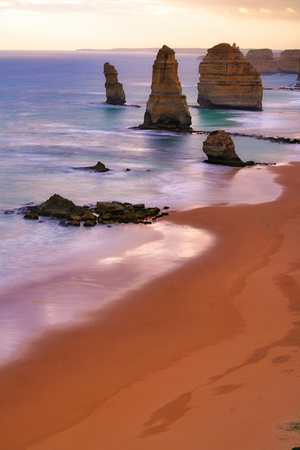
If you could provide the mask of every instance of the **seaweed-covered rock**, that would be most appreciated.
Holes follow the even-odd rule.
[[[24,217],[25,219],[34,220],[38,220],[39,218],[38,214],[35,213],[31,211],[30,211],[26,213]]]
[[[96,220],[96,216],[94,215],[92,211],[88,210],[85,211],[83,216],[81,216],[81,220],[85,222],[88,221],[94,221]]]
[[[99,223],[107,223],[111,222],[126,223],[138,223],[143,221],[148,218],[152,218],[157,217],[160,213],[160,208],[145,208],[145,204],[139,204],[133,205],[129,203],[111,202],[97,202],[96,208],[96,212],[98,215],[98,219]]]
[[[113,223],[151,223],[150,221],[164,214],[160,214],[160,209],[156,207],[152,208],[146,208],[144,204],[139,204],[123,203],[116,201],[108,202],[100,201],[94,206],[76,206],[73,202],[58,195],[59,194],[55,194],[47,200],[38,206],[28,206],[22,209],[25,213],[25,218],[38,218],[38,215],[61,219],[60,224],[64,226],[80,226],[81,221],[87,227],[95,226],[98,223],[102,224]]]
[[[235,151],[235,146],[230,134],[223,130],[217,130],[210,133],[206,139],[203,144],[203,150],[208,158],[207,162],[224,165],[242,167],[246,165],[238,156]]]

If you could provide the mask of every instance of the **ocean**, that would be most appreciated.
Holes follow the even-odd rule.
[[[205,164],[202,146],[206,134],[182,134],[160,131],[138,130],[133,128],[142,123],[151,85],[152,67],[156,54],[152,52],[111,51],[35,52],[0,51],[0,174],[0,242],[0,362],[4,363],[30,347],[30,342],[38,333],[82,319],[87,311],[100,308],[124,293],[175,267],[214,244],[214,238],[205,231],[158,222],[147,226],[139,224],[100,226],[90,229],[59,226],[56,222],[45,220],[36,222],[26,220],[16,210],[30,203],[40,204],[56,192],[80,205],[114,200],[180,210],[214,204],[256,203],[273,200],[280,194],[280,188],[263,166],[239,169]],[[195,131],[210,131],[221,128],[233,133],[300,139],[300,91],[291,90],[296,81],[296,74],[262,76],[264,89],[263,111],[209,110],[197,108],[198,58],[194,53],[176,54],[183,92],[186,96],[192,118],[192,126]],[[236,150],[241,159],[280,164],[299,159],[300,145],[238,136],[234,136]],[[126,94],[127,106],[111,106],[106,104],[103,69],[105,61],[115,65]],[[99,160],[111,170],[105,174],[74,170],[79,167],[95,165]]]

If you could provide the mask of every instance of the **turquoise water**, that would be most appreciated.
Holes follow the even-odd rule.
[[[79,204],[116,200],[179,209],[218,203],[250,203],[273,199],[280,191],[266,172],[257,168],[241,170],[204,164],[202,145],[205,135],[189,134],[181,135],[174,133],[136,130],[131,128],[142,123],[150,90],[154,53],[78,52],[2,52],[0,54],[0,232],[1,246],[0,285],[2,289],[0,308],[1,339],[4,354],[17,347],[22,335],[18,334],[17,343],[11,344],[17,329],[35,329],[46,322],[41,318],[51,302],[43,296],[42,311],[36,308],[35,315],[19,294],[24,287],[64,273],[92,260],[103,261],[140,247],[142,241],[160,242],[161,248],[170,230],[130,226],[97,227],[93,229],[65,229],[51,222],[35,223],[26,221],[18,214],[7,215],[5,211],[20,207],[30,202],[40,203],[56,193],[68,198]],[[300,138],[300,92],[277,89],[293,85],[296,75],[274,75],[263,78],[263,84],[273,90],[264,90],[263,112],[208,110],[197,109],[198,62],[195,55],[177,55],[180,80],[190,108],[193,130],[206,131],[222,128],[232,132]],[[235,136],[236,151],[242,159],[277,163],[299,159],[300,146]],[[127,106],[117,107],[105,105],[103,65],[107,61],[115,65],[126,94]],[[180,246],[201,251],[208,238],[191,230],[177,230],[178,236],[185,232],[190,237]],[[55,293],[55,310],[60,319],[54,323],[60,323],[71,318],[65,311],[70,309],[63,300],[67,294]],[[112,170],[104,174],[77,171],[73,168],[93,165],[99,160]],[[162,253],[155,256],[156,275],[163,270]],[[175,250],[171,260],[180,260],[183,250]],[[102,296],[103,301],[109,297],[105,288]],[[129,271],[131,258],[125,264]],[[136,278],[131,270],[132,283]],[[33,326],[29,316],[35,317]],[[144,249],[145,259],[148,250]]]

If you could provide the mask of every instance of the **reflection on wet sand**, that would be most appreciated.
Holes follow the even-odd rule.
[[[0,351],[0,362],[5,362],[13,356],[18,356],[20,352],[25,351],[30,348],[30,340],[51,327],[81,321],[87,317],[86,313],[94,309],[99,309],[128,291],[139,287],[143,284],[175,268],[184,263],[186,259],[191,258],[207,250],[214,243],[214,238],[206,232],[187,226],[180,226],[162,222],[157,222],[151,226],[151,235],[153,240],[123,251],[119,255],[99,257],[95,255],[75,273],[69,268],[69,275],[65,273],[59,277],[54,276],[47,281],[31,286],[23,287],[9,294],[2,306],[2,312],[0,338],[2,343]],[[143,225],[136,228],[137,232]]]

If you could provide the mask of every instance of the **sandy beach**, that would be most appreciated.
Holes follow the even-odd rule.
[[[289,450],[300,445],[300,433],[293,428],[300,422],[299,384],[300,380],[300,254],[299,250],[300,210],[300,162],[263,168],[276,174],[276,181],[284,188],[281,196],[275,201],[253,205],[220,205],[173,213],[165,219],[179,225],[188,225],[208,231],[216,237],[216,244],[204,254],[189,260],[187,264],[126,295],[100,312],[91,314],[84,324],[47,334],[35,342],[30,353],[0,369],[1,418],[0,449],[65,450],[197,450]]]

